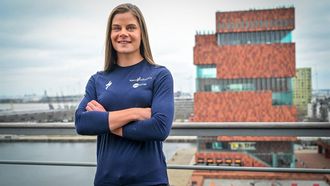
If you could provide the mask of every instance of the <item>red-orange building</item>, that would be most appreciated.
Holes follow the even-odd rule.
[[[273,9],[223,12],[216,12],[216,34],[195,34],[194,63],[197,67],[196,90],[194,97],[194,114],[191,120],[197,122],[296,122],[296,109],[293,105],[293,98],[291,81],[295,74],[295,43],[293,43],[291,34],[295,27],[294,7]],[[295,167],[295,160],[293,148],[293,143],[297,139],[293,137],[235,137],[221,136],[219,137],[199,137],[198,150],[195,156],[196,163],[217,165],[252,166],[263,167],[267,166],[276,167]],[[200,186],[200,179],[208,175],[201,171],[194,171],[192,181]]]

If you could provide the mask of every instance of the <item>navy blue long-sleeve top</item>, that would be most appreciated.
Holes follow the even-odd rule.
[[[142,61],[134,65],[126,67],[115,66],[114,70],[110,72],[98,72],[92,76],[87,83],[85,95],[78,107],[75,114],[75,124],[77,133],[84,135],[97,135],[97,169],[94,182],[94,186],[115,186],[119,185],[132,186],[143,186],[163,184],[168,184],[165,155],[162,150],[162,143],[168,136],[172,125],[174,110],[173,83],[173,79],[170,72],[165,67],[156,65],[149,64],[146,60]],[[150,107],[152,113],[150,119],[131,122],[123,127],[123,137],[115,135],[110,132],[108,120],[109,112],[135,107]],[[91,111],[86,111],[85,107],[90,100],[95,100],[101,104],[107,112]]]

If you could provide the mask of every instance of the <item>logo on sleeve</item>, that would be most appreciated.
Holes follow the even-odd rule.
[[[106,87],[105,86],[106,91],[112,84],[112,81],[110,81],[105,85]]]

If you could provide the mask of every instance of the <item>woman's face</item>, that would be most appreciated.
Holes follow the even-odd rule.
[[[111,40],[113,47],[117,52],[118,55],[125,54],[140,54],[141,32],[141,31],[137,18],[130,12],[125,13],[116,14],[112,20],[111,31]]]

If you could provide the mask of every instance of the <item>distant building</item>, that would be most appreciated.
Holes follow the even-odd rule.
[[[316,89],[315,91],[314,89],[312,93],[313,97],[318,98],[325,98],[330,97],[330,89]]]
[[[197,68],[196,91],[194,95],[194,110],[192,121],[199,122],[291,122],[296,121],[296,109],[293,103],[293,95],[292,78],[296,75],[295,62],[295,43],[292,42],[291,35],[295,27],[294,8],[278,8],[272,9],[223,12],[216,12],[216,34],[203,34],[197,33],[195,37],[194,56],[194,63]],[[198,137],[198,151],[195,155],[195,162],[199,164],[262,167],[295,167],[295,159],[293,145],[296,137],[258,137],[221,136],[217,137]],[[192,179],[192,185],[201,186],[204,179],[221,177],[221,172],[213,172],[194,171]]]
[[[312,93],[312,89],[311,72],[311,68],[298,68],[296,71],[296,75],[293,79],[293,102],[294,104],[297,108],[297,113],[300,121],[301,120],[302,120],[305,115],[306,117],[308,106],[307,106],[310,102],[311,104]]]
[[[174,117],[174,121],[179,122],[184,122],[189,120],[189,118],[193,112],[193,100],[192,98],[182,97],[175,97],[174,101],[175,109]]]
[[[308,120],[310,121],[314,121],[329,122],[330,120],[330,97],[325,97],[322,96],[318,97],[313,97],[313,98],[310,104],[308,104]]]

